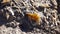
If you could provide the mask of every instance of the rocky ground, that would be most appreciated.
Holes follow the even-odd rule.
[[[0,1],[0,34],[60,34],[60,0],[11,0],[11,1],[9,0],[9,1],[5,1],[6,0]],[[35,19],[36,16],[34,16],[35,14],[33,14],[33,13],[35,13],[40,16],[37,16],[38,19]],[[32,13],[34,17],[31,17],[32,16]],[[31,20],[34,19],[34,20]],[[29,14],[29,13],[31,13]],[[31,19],[30,18],[31,18]],[[34,21],[35,20],[35,21]]]

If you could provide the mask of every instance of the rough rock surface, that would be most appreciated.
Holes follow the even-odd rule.
[[[0,1],[0,3],[1,5],[0,5],[0,34],[60,34],[60,0],[11,0],[11,1],[9,0],[8,1],[5,1],[6,0]],[[35,12],[37,13],[40,15],[38,17],[40,16],[39,20],[40,19],[40,25],[36,25],[36,23],[39,23],[34,21],[34,20],[31,20],[30,18],[34,19],[35,17],[32,18],[31,14],[30,17],[25,14],[30,13],[33,14]],[[38,21],[38,20],[35,20]],[[8,2],[6,3],[6,2]],[[34,14],[35,15],[35,14]],[[37,19],[37,18],[36,18]]]

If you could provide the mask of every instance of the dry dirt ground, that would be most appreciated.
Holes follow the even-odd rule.
[[[0,34],[60,34],[60,0],[12,0],[10,1],[11,0],[6,1],[8,0],[2,0],[4,1],[1,0],[0,3]],[[35,13],[36,13],[36,14],[35,15]]]

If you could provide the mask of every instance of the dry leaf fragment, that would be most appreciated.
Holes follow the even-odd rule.
[[[8,3],[12,0],[3,0],[2,3]]]

